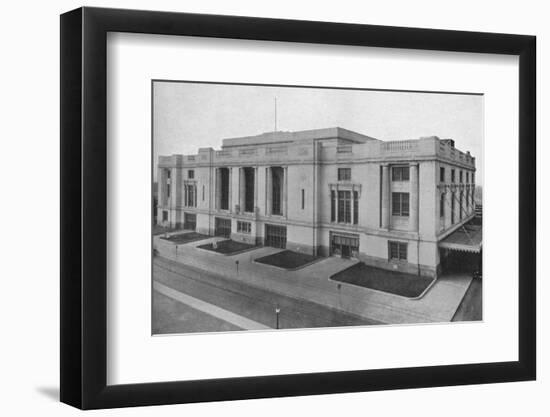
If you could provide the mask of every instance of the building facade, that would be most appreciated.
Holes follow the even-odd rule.
[[[227,237],[235,240],[283,248],[323,256],[339,256],[356,258],[372,266],[433,277],[438,275],[441,261],[438,243],[474,216],[475,158],[455,148],[454,141],[433,136],[418,139],[387,142],[337,127],[295,132],[274,132],[248,137],[224,139],[221,150],[201,147],[196,155],[159,156],[157,177],[158,188],[157,223],[166,226],[195,230],[200,233]]]

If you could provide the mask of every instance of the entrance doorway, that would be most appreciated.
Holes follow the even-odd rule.
[[[216,217],[215,220],[215,236],[217,236],[229,238],[231,235],[231,219],[228,219]]]
[[[185,230],[190,230],[195,231],[196,229],[196,214],[192,213],[184,213],[184,224],[183,226]]]
[[[331,255],[337,255],[346,258],[355,257],[359,251],[359,235],[331,233]]]

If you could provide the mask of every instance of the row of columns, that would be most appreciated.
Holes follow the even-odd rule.
[[[419,223],[419,192],[418,169],[418,163],[409,163],[409,231],[418,231]],[[391,165],[383,163],[381,173],[382,180],[381,205],[381,228],[389,230],[392,226],[391,215],[392,217],[391,203],[392,194],[391,179]]]
[[[238,184],[237,182],[238,196],[237,203],[239,204],[240,210],[243,213],[246,202],[246,184],[245,167],[234,168],[228,166],[228,198],[229,202],[228,207],[229,211],[233,211],[233,200],[232,191],[234,182],[233,181],[234,170],[238,170]],[[266,188],[266,194],[265,198],[266,208],[265,213],[270,215],[272,212],[273,194],[272,196],[273,180],[273,176],[272,167],[265,167]],[[283,170],[283,180],[281,196],[281,212],[283,216],[287,217],[288,183],[288,167],[281,167]],[[222,196],[221,187],[222,179],[221,168],[216,168],[215,173],[215,188],[216,208],[220,210]],[[258,167],[254,167],[254,207],[258,207]]]

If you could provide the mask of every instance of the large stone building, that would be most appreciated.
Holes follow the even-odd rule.
[[[325,256],[355,257],[370,265],[429,276],[436,276],[440,268],[440,242],[474,216],[475,158],[455,148],[453,140],[433,137],[386,142],[337,127],[332,128],[292,132],[272,132],[255,136],[225,139],[220,150],[201,147],[196,155],[160,156],[158,162],[158,193],[157,222],[162,225],[195,230],[205,234],[229,237],[235,240],[278,247]]]

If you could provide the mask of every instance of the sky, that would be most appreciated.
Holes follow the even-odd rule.
[[[456,148],[464,152],[469,150],[476,159],[476,183],[483,184],[483,95],[445,94],[385,91],[234,85],[155,81],[153,92],[154,108],[153,123],[154,153],[154,172],[156,178],[156,163],[159,155],[184,154],[196,154],[200,147],[221,148],[223,138],[257,135],[275,130],[275,97],[277,105],[277,131],[294,131],[333,127],[337,126],[385,141],[415,139],[424,136],[435,136],[454,139]]]

